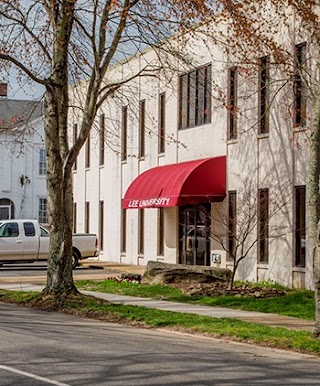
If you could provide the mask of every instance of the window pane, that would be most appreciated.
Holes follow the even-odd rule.
[[[233,69],[229,69],[228,80],[228,139],[236,139],[237,137],[237,118],[236,113],[237,115],[237,69],[235,68],[231,68]]]
[[[305,186],[296,186],[295,189],[295,266],[305,267],[306,259],[306,191]]]
[[[86,141],[85,160],[85,167],[88,168],[90,167],[90,136],[89,136]]]
[[[261,61],[259,71],[259,118],[258,116],[259,122],[259,133],[261,134],[269,132],[269,107],[268,103],[269,85],[269,66],[268,57],[264,57],[260,59]]]
[[[99,235],[100,245],[100,249],[103,250],[103,245],[104,227],[104,202],[102,201],[100,201],[99,206]]]
[[[103,114],[100,115],[99,142],[99,166],[104,165],[104,161],[105,145],[105,115]]]
[[[237,195],[235,191],[230,191],[228,194],[229,199],[228,202],[228,243],[227,247],[228,255],[228,260],[234,260],[236,256],[236,228],[237,214],[236,216],[237,210]]]
[[[306,124],[306,105],[307,89],[304,78],[306,73],[306,68],[305,70],[306,62],[306,43],[304,43],[296,46],[296,70],[294,88],[295,97],[294,106],[294,125],[304,127]]]
[[[159,153],[163,153],[165,150],[165,93],[164,93],[160,95],[159,100],[159,132],[158,134],[159,138]]]
[[[39,206],[38,219],[39,223],[48,223],[47,203],[47,199],[45,198],[39,198]]]
[[[144,252],[144,209],[139,209],[138,220],[139,224],[138,225],[138,253],[143,254]]]
[[[40,149],[39,156],[39,175],[46,175],[46,150],[44,149]]]
[[[188,75],[186,74],[180,77],[180,128],[182,129],[187,128],[188,118]]]
[[[158,255],[164,255],[164,210],[163,208],[159,208],[158,211]]]
[[[121,216],[121,252],[124,253],[126,252],[126,216],[127,214],[126,209],[122,209]]]
[[[139,157],[144,157],[145,155],[145,110],[145,101],[143,100],[144,101],[140,101],[139,121],[139,129],[140,127],[139,134]]]
[[[268,250],[269,227],[269,194],[268,189],[260,189],[258,195],[258,261],[261,263],[268,263],[268,259],[269,255],[268,256],[269,248]]]
[[[127,129],[128,113],[127,108],[126,106],[122,108],[122,119],[121,126],[122,124],[121,133],[121,160],[124,161],[127,159]]]

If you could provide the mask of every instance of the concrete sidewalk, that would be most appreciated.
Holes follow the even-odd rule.
[[[82,291],[82,293],[94,296],[98,298],[104,299],[114,303],[147,307],[168,311],[172,311],[184,313],[189,313],[208,316],[216,318],[232,318],[254,323],[260,323],[275,327],[282,327],[290,329],[312,331],[314,325],[313,321],[306,320],[290,317],[273,314],[238,310],[218,307],[203,306],[194,304],[188,304],[157,300],[152,299],[103,293],[90,291]],[[20,282],[19,284],[11,283],[0,283],[0,288],[10,290],[39,291],[43,290],[43,286]]]

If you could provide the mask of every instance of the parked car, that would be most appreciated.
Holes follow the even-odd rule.
[[[3,220],[0,224],[0,266],[7,263],[21,263],[47,260],[49,251],[50,236],[48,229],[42,226],[35,220]],[[74,234],[72,239],[73,243],[72,262],[73,269],[78,265],[79,260],[98,256],[99,252],[98,247],[98,240],[96,234]]]

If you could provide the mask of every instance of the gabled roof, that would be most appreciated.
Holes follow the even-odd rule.
[[[43,115],[43,102],[41,101],[20,100],[0,99],[0,129],[11,129],[20,126],[29,122]]]

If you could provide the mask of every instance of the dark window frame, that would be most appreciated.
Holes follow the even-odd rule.
[[[182,130],[195,127],[206,124],[211,123],[211,117],[212,113],[211,108],[211,91],[212,65],[209,63],[187,73],[180,75],[179,82],[179,130]]]
[[[39,223],[48,223],[48,202],[46,197],[39,197],[38,200],[38,219]]]
[[[233,190],[228,192],[228,224],[227,247],[227,260],[230,261],[234,261],[234,259],[231,255],[235,256],[236,252],[236,246],[237,224],[237,191]]]
[[[143,255],[144,253],[145,245],[145,239],[144,235],[145,231],[145,214],[144,209],[138,209],[138,254]]]
[[[90,229],[90,202],[86,201],[85,204],[85,233],[89,233]]]
[[[295,67],[294,90],[294,127],[306,127],[307,102],[307,88],[304,80],[306,61],[306,54],[307,46],[306,42],[304,42],[295,46]]]
[[[91,143],[90,138],[90,133],[86,141],[85,150],[85,168],[90,168],[90,160],[91,156],[90,152],[91,148],[90,150]]]
[[[99,236],[100,246],[100,250],[103,251],[104,247],[104,226],[104,202],[105,201],[101,200],[99,202]]]
[[[120,249],[121,253],[126,253],[126,244],[127,222],[127,210],[123,208],[121,210],[121,232]]]
[[[159,113],[158,134],[158,153],[161,153],[160,154],[165,152],[165,130],[166,110],[166,96],[165,92],[164,92],[159,95]]]
[[[77,204],[75,201],[73,204],[73,233],[76,233],[77,229]]]
[[[145,141],[146,121],[146,101],[144,100],[140,100],[139,105],[139,158],[144,158],[145,156]]]
[[[295,217],[294,222],[295,247],[294,266],[305,268],[306,264],[306,188],[304,184],[300,186],[295,186],[295,190],[294,205],[295,209],[294,213]]]
[[[259,74],[259,97],[258,95],[259,101],[258,112],[259,128],[258,130],[259,134],[265,134],[269,133],[269,95],[270,89],[269,91],[270,83],[270,64],[268,55],[261,58],[260,57]]]
[[[127,159],[127,141],[128,121],[128,108],[127,106],[123,106],[122,108],[121,115],[121,161],[126,161]]]
[[[73,128],[73,144],[75,144],[78,138],[78,124],[76,123],[74,123]],[[77,171],[77,158],[76,158],[74,163],[73,166],[73,171]]]
[[[164,231],[165,233],[164,224],[164,208],[158,208],[158,235],[157,252],[158,256],[164,256]]]
[[[102,113],[100,116],[100,120],[99,143],[99,165],[102,166],[104,165],[105,157],[105,114]]]
[[[269,219],[270,221],[269,214],[269,188],[258,189],[258,201],[257,205],[258,213],[258,227],[257,231],[258,245],[257,251],[258,257],[258,263],[263,264],[269,264]]]
[[[238,69],[236,66],[228,69],[228,79],[227,102],[227,118],[228,134],[227,136],[228,140],[233,140],[237,139],[237,114],[238,92]]]

